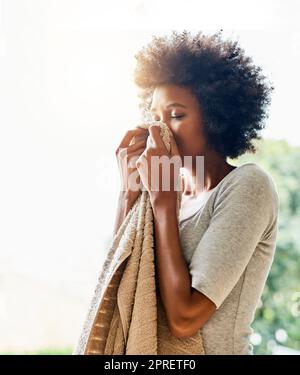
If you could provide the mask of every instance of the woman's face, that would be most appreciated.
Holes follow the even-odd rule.
[[[201,109],[197,99],[193,94],[190,88],[172,84],[163,84],[156,87],[152,97],[151,108],[151,112],[153,120],[157,120],[166,123],[171,130],[173,134],[179,150],[181,157],[186,156],[191,156],[204,155],[205,152],[208,146],[206,137],[203,130]]]

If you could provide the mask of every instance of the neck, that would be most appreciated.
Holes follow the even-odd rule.
[[[192,158],[192,162],[191,165],[183,168],[184,173],[182,177],[182,194],[184,195],[195,196],[204,191],[208,191],[212,189],[235,167],[227,163],[226,159],[215,153],[206,154],[202,160],[204,162],[197,165],[196,162],[196,158]]]

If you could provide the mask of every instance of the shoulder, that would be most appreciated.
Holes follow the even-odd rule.
[[[232,170],[221,182],[217,191],[213,205],[213,212],[223,212],[228,211],[232,215],[242,217],[246,215],[254,220],[272,223],[276,222],[278,214],[279,199],[277,189],[270,173],[256,163],[246,163]]]
[[[255,163],[246,163],[236,168],[224,178],[224,183],[221,182],[218,195],[220,199],[223,194],[230,193],[236,195],[241,195],[245,197],[254,195],[257,200],[269,198],[273,203],[278,204],[279,197],[275,183],[270,173],[263,168],[259,165]]]

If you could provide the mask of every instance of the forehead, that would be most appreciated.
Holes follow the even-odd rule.
[[[192,94],[190,89],[191,88],[172,84],[165,84],[156,86],[153,92],[150,109],[152,110],[168,104],[176,102],[185,105],[186,107],[190,107],[194,104],[195,98]]]

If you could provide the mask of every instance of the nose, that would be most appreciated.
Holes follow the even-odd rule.
[[[154,122],[163,122],[166,126],[167,124],[167,126],[171,131],[172,129],[170,121],[166,118],[163,118],[162,116],[162,118],[158,120],[154,120]]]
[[[149,122],[149,123],[153,124],[163,122],[168,128],[170,132],[173,136],[175,140],[175,142],[178,142],[177,134],[176,129],[173,125],[173,129],[172,127],[168,121],[166,120],[165,122],[162,118],[161,120],[153,120]],[[149,142],[150,142],[150,137],[148,138]]]
[[[153,124],[156,125],[154,124],[164,123],[172,133],[174,133],[174,129],[171,128],[173,127],[171,127],[169,122],[168,121],[164,121],[164,119],[160,119],[162,120],[152,120],[147,123]]]

